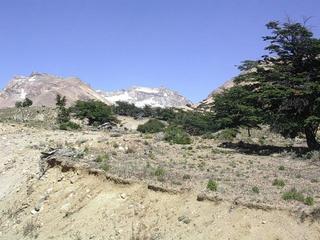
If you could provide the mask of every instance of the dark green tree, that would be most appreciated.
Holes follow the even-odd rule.
[[[308,147],[311,149],[320,149],[320,145],[316,139],[316,135],[320,122],[320,40],[314,37],[312,32],[303,24],[293,22],[281,23],[273,21],[266,25],[269,30],[271,30],[271,34],[263,38],[269,45],[265,49],[269,52],[258,61],[247,62],[242,67],[245,72],[237,77],[235,81],[238,84],[229,92],[241,90],[241,86],[247,86],[249,90],[233,100],[244,103],[244,107],[250,109],[254,116],[263,118],[257,120],[270,125],[272,129],[286,137],[295,137],[300,133],[304,133],[306,137]],[[225,108],[233,109],[234,103],[225,104]],[[221,108],[215,109],[217,115],[221,114]],[[247,110],[242,113],[240,111],[241,118],[245,117]],[[234,126],[239,126],[241,121],[234,121]],[[258,114],[261,110],[262,115]]]
[[[65,108],[66,106],[66,101],[67,101],[65,96],[60,96],[62,95],[58,94],[56,96],[56,106],[59,108]]]
[[[25,99],[22,103],[22,107],[27,107],[32,106],[33,102],[31,99],[27,98],[25,98]]]
[[[113,114],[111,106],[109,106],[104,103],[99,101],[93,100],[84,101],[78,100],[73,107],[70,108],[71,112],[75,115],[74,116],[80,119],[87,119],[89,125],[100,125],[104,123],[111,122],[116,122],[117,120]]]
[[[253,86],[248,85],[240,86],[242,85],[237,85],[223,92],[215,97],[214,109],[215,115],[214,117],[216,126],[221,129],[228,128],[234,128],[243,127],[248,130],[248,134],[250,137],[250,128],[258,128],[260,123],[262,123],[264,114],[262,110],[258,107],[257,100],[258,96],[253,90]]]
[[[59,125],[67,123],[70,121],[70,113],[69,109],[66,108],[66,97],[59,94],[57,94],[56,97],[56,105],[58,109],[57,118],[57,122]]]

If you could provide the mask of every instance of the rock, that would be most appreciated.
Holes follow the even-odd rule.
[[[266,221],[262,221],[262,224],[266,224]]]
[[[32,208],[31,213],[33,215],[37,214],[37,212],[34,208],[33,210]]]
[[[35,211],[39,212],[41,209],[41,204],[37,203],[35,207],[34,208]]]
[[[61,176],[57,179],[57,182],[61,182],[64,178],[65,177]]]
[[[179,217],[178,220],[180,222],[184,222],[182,223],[189,224],[191,221],[192,220],[188,217],[184,215],[183,215]]]
[[[121,193],[120,196],[122,199],[126,199],[127,197],[128,196],[124,193]]]
[[[64,204],[62,207],[61,205],[60,212],[62,212],[67,213],[70,209],[71,204],[69,203]]]
[[[160,133],[156,133],[154,137],[155,141],[159,142],[164,140],[165,134],[162,132],[158,132]]]

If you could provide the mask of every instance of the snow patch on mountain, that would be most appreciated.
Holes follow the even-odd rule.
[[[164,108],[167,107],[184,107],[187,105],[192,104],[190,101],[175,91],[163,87],[157,88],[153,88],[138,86],[130,88],[117,91],[107,92],[99,91],[104,97],[108,101],[114,104],[118,101],[122,101],[135,104],[138,107],[143,107],[147,105]]]

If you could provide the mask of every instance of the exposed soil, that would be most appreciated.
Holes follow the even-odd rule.
[[[149,135],[141,135],[133,131],[122,132],[90,131],[71,132],[32,127],[20,124],[0,123],[0,239],[28,239],[32,238],[45,239],[320,239],[320,215],[317,211],[320,206],[320,173],[318,163],[315,159],[304,159],[289,153],[274,153],[270,155],[244,154],[235,149],[220,148],[217,140],[194,137],[191,146],[171,145],[163,141],[161,134]],[[62,157],[75,167],[63,172],[59,166],[48,169],[40,179],[41,171],[39,165],[41,153],[50,149],[59,149],[73,154]],[[294,187],[306,196],[312,196],[314,203],[311,207],[300,201],[286,201],[282,199],[282,194]],[[206,189],[209,178],[217,183],[217,192]],[[281,187],[273,186],[274,179],[284,180],[285,186]],[[114,183],[117,177],[128,180],[129,184]],[[100,169],[97,174],[89,174],[92,169]],[[252,191],[255,186],[259,191]]]

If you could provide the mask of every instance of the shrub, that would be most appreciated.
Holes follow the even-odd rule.
[[[87,118],[89,126],[90,125],[96,125],[94,126],[100,125],[104,123],[111,122],[116,122],[117,120],[114,116],[112,110],[112,108],[104,103],[99,101],[93,100],[84,101],[78,100],[72,108],[70,108],[71,112],[72,113],[78,118],[82,120]]]
[[[110,170],[110,165],[106,162],[108,161],[104,161],[100,164],[100,168],[105,171],[106,171],[106,172]]]
[[[314,200],[313,197],[309,196],[305,198],[304,203],[309,206],[312,206],[314,204]]]
[[[174,126],[170,126],[166,129],[165,134],[165,140],[171,143],[178,144],[189,144],[191,143],[191,139],[188,133],[185,132],[182,128]]]
[[[28,99],[30,98],[26,98],[22,101],[18,101],[15,103],[15,107],[19,108],[22,107],[28,107],[32,105],[33,104],[32,100]]]
[[[231,128],[227,128],[222,130],[214,137],[218,140],[231,141],[236,137],[236,136],[238,132],[236,129]]]
[[[64,107],[60,107],[62,108],[58,108],[58,112],[56,120],[58,124],[68,123],[70,120],[70,111]]]
[[[284,171],[285,169],[285,168],[282,164],[281,167],[280,165],[278,169],[281,171]]]
[[[284,181],[279,179],[275,179],[272,184],[273,186],[284,187],[285,186],[285,182]]]
[[[211,133],[206,133],[202,135],[202,138],[205,139],[214,139],[214,135]]]
[[[292,188],[291,190],[284,193],[282,197],[283,199],[287,201],[290,200],[294,200],[302,202],[304,202],[305,199],[303,194],[300,192],[298,192],[296,188]]]
[[[59,129],[62,130],[77,130],[81,128],[80,125],[79,125],[76,123],[69,121],[68,122],[64,122],[59,125]]]
[[[17,101],[16,103],[15,101],[15,107],[17,108],[21,108],[22,106],[22,102],[21,101]]]
[[[102,155],[98,155],[95,160],[95,161],[99,163],[103,162],[108,161],[110,157],[108,156],[110,155],[104,154]]]
[[[160,121],[156,119],[150,119],[150,120],[143,124],[138,126],[137,130],[140,132],[145,133],[155,133],[163,131],[165,127],[165,124]]]
[[[218,184],[214,180],[210,179],[207,184],[207,189],[211,191],[217,191]]]
[[[154,173],[155,176],[159,177],[163,177],[165,174],[165,170],[161,167],[157,167]]]
[[[257,186],[253,186],[255,187],[252,187],[252,191],[257,194],[260,192],[259,188]]]

